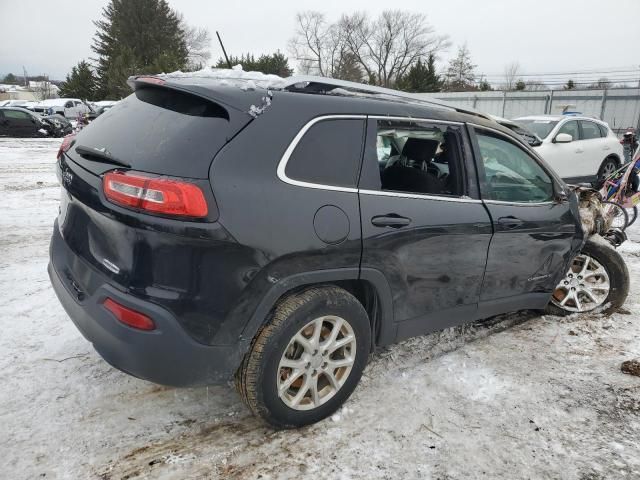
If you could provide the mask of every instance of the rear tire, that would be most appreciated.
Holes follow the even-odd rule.
[[[243,400],[252,412],[277,428],[294,428],[318,422],[335,412],[348,398],[357,386],[367,362],[370,349],[371,337],[369,318],[363,306],[353,295],[338,287],[328,286],[310,288],[285,298],[276,305],[271,321],[257,334],[236,375],[236,387]]]
[[[599,181],[603,180],[616,170],[618,167],[618,163],[613,157],[607,157],[602,163],[598,171],[597,177]]]
[[[606,305],[605,313],[612,313],[624,304],[629,290],[629,273],[623,258],[612,246],[599,236],[593,236],[588,239],[580,253],[572,262],[566,276],[561,280],[545,310],[548,314],[564,316],[576,313],[584,313]],[[592,270],[584,270],[597,276],[594,280],[592,276],[594,286],[587,289],[595,292],[598,301],[590,303],[584,293],[580,293],[580,283],[587,284],[587,274],[582,274],[579,262],[580,257],[585,257],[595,260],[591,265]],[[586,303],[581,300],[577,303],[569,298],[563,307],[562,303],[566,297],[575,293],[577,295],[581,294],[583,299],[587,299]],[[605,285],[605,278],[609,289],[605,297],[603,292],[599,297],[597,286],[601,287]],[[605,274],[597,274],[597,266],[603,267]],[[575,308],[578,305],[583,305],[582,309]],[[572,291],[573,281],[577,283]],[[598,285],[598,275],[602,281]]]

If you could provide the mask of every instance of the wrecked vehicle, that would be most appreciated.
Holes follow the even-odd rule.
[[[70,123],[65,118],[58,115],[47,116],[43,117],[29,110],[19,107],[0,107],[0,136],[13,137],[62,137],[71,133],[73,130]]]
[[[162,384],[180,386],[219,384],[235,379],[237,389],[250,410],[278,428],[303,426],[331,415],[355,390],[371,352],[382,346],[463,323],[521,309],[542,309],[561,315],[622,306],[628,291],[628,272],[614,249],[581,224],[578,198],[521,137],[480,113],[386,89],[320,77],[295,77],[238,88],[237,83],[197,74],[131,77],[133,93],[100,118],[63,142],[56,163],[63,194],[51,241],[49,275],[57,296],[76,326],[108,363],[134,376]]]

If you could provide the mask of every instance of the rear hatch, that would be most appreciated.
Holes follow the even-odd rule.
[[[252,120],[244,103],[255,102],[254,95],[248,97],[224,90],[193,88],[184,83],[158,85],[143,80],[134,82],[134,93],[100,116],[78,134],[70,148],[59,156],[58,171],[63,188],[58,226],[66,244],[79,259],[68,266],[68,273],[81,288],[90,288],[82,282],[88,275],[84,270],[89,265],[112,279],[116,285],[148,292],[149,286],[171,292],[181,291],[189,274],[165,266],[179,264],[191,269],[191,261],[178,262],[180,258],[207,247],[221,230],[216,226],[217,210],[208,177],[210,166],[217,152]],[[201,190],[208,206],[207,215],[201,218],[173,217],[116,204],[107,199],[103,190],[104,175],[109,172],[124,172],[195,185]],[[242,100],[235,106],[229,102],[235,97]]]

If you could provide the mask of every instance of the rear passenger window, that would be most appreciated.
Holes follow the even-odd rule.
[[[378,124],[376,150],[382,190],[432,195],[462,195],[460,132],[458,126],[424,122],[403,122],[380,120]]]
[[[582,138],[586,140],[591,139],[597,138],[601,138],[601,133],[598,125],[593,122],[585,121],[581,121],[582,133]]]
[[[324,185],[355,188],[357,184],[362,152],[364,133],[364,120],[358,119],[328,119],[316,123],[306,132],[293,151],[286,165],[285,173],[288,178],[309,183]]]

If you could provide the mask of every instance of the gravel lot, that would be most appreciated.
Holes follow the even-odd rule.
[[[59,140],[0,139],[0,188],[6,205],[0,222],[0,456],[3,465],[0,476],[7,479],[240,478],[349,478],[386,479],[555,478],[587,480],[640,477],[640,378],[620,373],[620,362],[640,356],[639,286],[640,266],[640,226],[630,231],[630,240],[621,249],[628,262],[633,282],[625,311],[609,316],[597,314],[564,318],[526,314],[511,315],[409,341],[377,353],[366,370],[363,381],[345,407],[330,419],[297,431],[274,432],[252,417],[231,388],[170,389],[132,378],[108,366],[76,330],[55,298],[46,273],[49,238],[59,196],[54,166]]]

